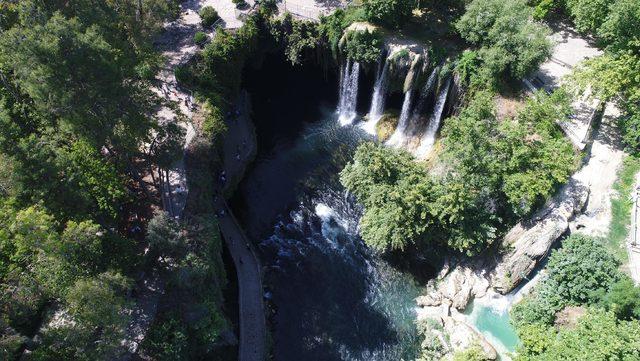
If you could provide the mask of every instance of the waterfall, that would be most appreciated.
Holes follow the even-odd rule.
[[[383,115],[388,85],[389,62],[387,57],[385,58],[382,70],[377,73],[376,78],[370,111],[369,110],[368,121],[363,125],[363,129],[370,134],[376,134],[376,125]]]
[[[406,131],[408,126],[411,110],[412,96],[413,90],[411,87],[405,94],[402,108],[400,117],[396,128],[393,134],[387,142],[386,144],[397,147],[403,146],[406,140]]]
[[[421,91],[419,98],[414,108],[410,117],[409,126],[405,133],[410,136],[415,136],[413,135],[419,134],[419,132],[424,126],[421,121],[421,116],[424,111],[426,104],[434,90],[437,77],[439,72],[439,67],[434,68]]]
[[[348,60],[343,70],[341,70],[339,95],[338,118],[341,125],[347,125],[352,123],[355,119],[357,114],[356,112],[358,89],[360,64],[357,62],[352,63]]]
[[[426,130],[421,140],[416,153],[417,158],[422,158],[428,154],[435,142],[435,138],[441,122],[444,109],[451,82],[449,78],[439,95],[434,110],[430,119]]]

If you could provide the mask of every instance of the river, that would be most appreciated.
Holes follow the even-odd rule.
[[[357,124],[341,126],[336,113],[338,82],[335,75],[316,68],[293,68],[277,57],[268,57],[259,70],[246,71],[244,86],[253,98],[253,118],[257,128],[258,154],[233,199],[234,209],[253,241],[259,246],[266,271],[265,283],[273,310],[271,314],[273,353],[275,360],[290,361],[309,360],[408,360],[416,357],[420,344],[415,325],[415,298],[420,293],[419,284],[411,273],[401,271],[370,252],[358,235],[358,220],[362,210],[339,183],[339,172],[351,158],[357,145],[371,137]],[[364,89],[372,87],[373,79],[363,79]],[[368,107],[369,100],[360,104],[357,108]]]

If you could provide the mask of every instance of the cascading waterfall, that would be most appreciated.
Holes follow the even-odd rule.
[[[415,136],[424,126],[421,121],[421,116],[424,111],[426,104],[434,90],[437,78],[439,71],[439,67],[434,68],[421,91],[418,101],[416,105],[411,114],[408,127],[405,133],[409,136]]]
[[[392,146],[399,147],[403,146],[406,141],[406,132],[408,125],[411,112],[412,98],[413,88],[410,88],[405,94],[402,108],[400,117],[396,128],[393,134],[389,139],[386,144]]]
[[[338,119],[341,125],[347,125],[352,123],[355,119],[357,115],[356,111],[359,79],[359,74],[360,64],[357,62],[352,63],[349,59],[341,72],[340,81],[340,89],[338,111]]]
[[[434,145],[436,134],[440,126],[444,109],[451,83],[451,79],[448,79],[438,96],[436,104],[426,130],[421,139],[420,144],[416,152],[416,156],[419,158],[425,157]]]
[[[378,72],[373,93],[371,106],[368,117],[368,121],[363,125],[363,129],[370,134],[376,134],[376,125],[383,115],[388,87],[389,59],[385,58],[382,70]]]

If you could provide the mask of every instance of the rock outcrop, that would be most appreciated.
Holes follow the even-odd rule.
[[[456,351],[464,350],[475,344],[480,345],[488,359],[497,359],[497,352],[485,338],[466,322],[464,315],[459,312],[465,309],[473,297],[483,297],[489,289],[489,281],[483,272],[475,271],[483,268],[477,263],[466,263],[456,265],[451,269],[447,263],[436,279],[429,282],[426,295],[417,298],[416,302],[421,309],[419,313],[421,319],[432,319],[442,326],[448,337],[448,343],[443,347],[448,351],[448,355],[452,355]]]
[[[473,297],[481,297],[485,295],[489,287],[489,282],[485,276],[477,271],[477,268],[472,265],[458,265],[448,274],[431,282],[427,286],[427,294],[416,299],[418,306],[423,307],[436,307],[445,304],[450,306],[460,311],[464,310]]]
[[[504,239],[503,245],[511,249],[498,264],[491,276],[491,285],[497,292],[505,294],[511,291],[525,278],[530,274],[539,263],[549,252],[553,244],[564,234],[569,230],[569,223],[572,218],[583,209],[588,199],[589,189],[586,185],[575,179],[571,179],[556,196],[531,219],[520,223],[510,230]]]

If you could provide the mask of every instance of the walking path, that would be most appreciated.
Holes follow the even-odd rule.
[[[589,199],[585,210],[571,222],[571,231],[595,237],[606,237],[609,233],[612,217],[612,209],[611,200],[615,193],[613,187],[618,177],[625,156],[620,135],[616,125],[616,119],[618,115],[615,105],[610,103],[606,105],[600,126],[594,133],[587,164],[573,177],[589,186]]]
[[[246,236],[223,199],[220,196],[215,205],[216,209],[224,209],[227,216],[219,218],[219,226],[224,239],[233,259],[238,276],[239,292],[240,336],[239,361],[264,361],[266,357],[266,330],[263,301],[261,268]],[[189,121],[192,115],[191,104],[192,100],[189,91],[178,86],[174,76],[175,68],[193,56],[198,48],[193,42],[195,32],[201,30],[198,12],[204,6],[218,6],[231,0],[191,0],[182,3],[183,14],[180,20],[168,26],[169,40],[166,44],[167,49],[164,53],[168,60],[168,65],[161,75],[161,80],[167,84],[168,90],[165,94],[169,99],[177,102],[181,110],[187,117],[187,133],[185,148],[195,133]],[[228,132],[225,137],[224,151],[225,155],[225,167],[229,168],[229,178],[244,171],[244,163],[253,149],[249,147],[249,136],[250,130],[246,97],[241,97],[240,116],[235,122],[228,122]],[[171,196],[180,212],[184,206],[187,191],[183,163],[181,162],[173,168],[171,180]],[[221,12],[226,27],[238,26],[242,25],[230,20],[228,9]],[[166,114],[175,118],[176,114],[169,109],[165,109]],[[230,155],[234,158],[234,163],[227,161]],[[232,168],[229,164],[235,164]],[[210,181],[216,182],[215,178]]]
[[[549,37],[554,45],[551,58],[540,66],[539,70],[533,74],[530,78],[525,80],[525,84],[531,89],[541,88],[550,91],[560,86],[565,76],[569,74],[576,65],[584,60],[601,54],[601,51],[584,39],[570,27],[562,23],[554,25],[554,33]],[[567,121],[559,122],[560,126],[576,147],[582,150],[586,145],[593,120],[600,102],[596,99],[590,99],[589,94],[585,94],[573,101],[572,106],[575,112]]]
[[[167,60],[157,79],[160,84],[154,91],[173,106],[163,106],[157,113],[158,122],[177,122],[187,131],[184,147],[186,149],[196,132],[191,120],[197,106],[190,91],[179,86],[175,77],[176,68],[190,59],[199,50],[193,40],[194,34],[202,29],[198,12],[204,6],[215,6],[232,1],[228,0],[188,0],[181,3],[181,15],[179,19],[166,25],[165,31],[156,43]],[[238,276],[239,292],[240,334],[239,361],[264,361],[266,357],[266,330],[262,294],[261,266],[241,228],[223,199],[219,197],[215,202],[216,209],[225,209],[227,216],[220,219],[219,225],[227,246],[232,256]],[[254,151],[253,133],[248,115],[248,99],[244,95],[239,103],[242,115],[234,122],[228,122],[229,130],[224,143],[225,157],[225,167],[229,167],[229,174],[239,175],[244,172],[245,162]],[[124,342],[131,354],[135,353],[155,314],[159,297],[163,290],[157,281],[153,285],[145,286],[146,296],[138,303],[129,330],[129,335]],[[162,192],[163,208],[177,219],[182,215],[188,192],[183,160],[179,160],[167,173]],[[241,22],[237,23],[230,20],[231,11],[225,10],[220,13],[229,21],[222,24],[227,27],[240,26]],[[212,30],[208,30],[209,36],[213,36]],[[231,156],[235,163],[228,160]]]
[[[224,215],[219,218],[219,226],[234,262],[238,278],[239,289],[240,335],[239,361],[262,361],[266,359],[266,328],[263,299],[262,274],[262,268],[250,242],[222,195],[215,199],[215,210],[224,211]],[[226,120],[228,129],[223,143],[224,163],[223,169],[226,180],[225,187],[221,187],[219,194],[236,185],[244,174],[247,165],[256,151],[255,132],[250,116],[250,100],[248,94],[244,93],[239,98],[235,110]],[[221,183],[219,178],[217,184]]]
[[[632,196],[633,203],[631,215],[631,230],[626,245],[629,260],[628,265],[630,275],[636,285],[640,286],[640,229],[638,225],[640,214],[640,172],[636,176],[636,182]]]

